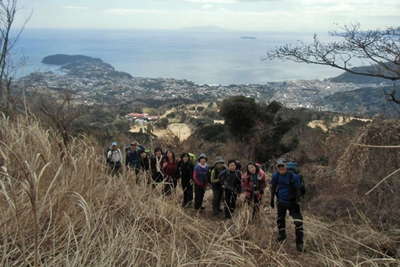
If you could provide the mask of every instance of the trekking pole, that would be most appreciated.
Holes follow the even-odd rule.
[[[253,204],[253,209],[252,218],[254,221],[256,214],[256,192],[255,194],[256,188],[256,184],[254,183],[253,182],[252,198]]]
[[[253,180],[253,192],[252,190],[253,194],[253,219],[255,219],[257,211],[257,200],[258,202],[257,197],[258,197],[256,193],[258,186],[259,188],[258,184],[258,180],[257,178],[254,182]]]
[[[151,184],[155,182],[153,180],[152,182],[153,176],[153,172],[151,164],[151,156],[152,158],[151,154],[154,150],[153,143],[152,133],[149,134],[150,140],[150,156],[148,156],[149,167],[150,181],[152,181]]]

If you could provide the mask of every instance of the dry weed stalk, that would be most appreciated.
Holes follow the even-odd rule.
[[[3,234],[0,238],[0,265],[6,266],[201,266],[393,266],[400,264],[399,260],[389,256],[380,248],[391,239],[383,233],[377,232],[368,225],[340,225],[323,223],[317,219],[306,217],[307,246],[309,253],[302,255],[295,253],[291,240],[281,246],[275,243],[275,218],[268,209],[262,210],[257,221],[252,221],[250,209],[241,204],[231,222],[210,218],[208,212],[197,215],[193,210],[180,208],[181,190],[170,197],[162,197],[162,185],[155,188],[148,184],[146,176],[136,177],[128,172],[118,177],[109,177],[104,170],[102,155],[96,154],[95,143],[84,137],[72,139],[66,151],[66,156],[61,158],[58,143],[61,137],[42,129],[36,121],[28,118],[20,118],[15,123],[3,118],[0,122],[0,154],[5,160],[8,173],[0,173],[0,225]],[[364,236],[369,236],[372,240],[367,240]],[[141,179],[137,185],[136,178]]]

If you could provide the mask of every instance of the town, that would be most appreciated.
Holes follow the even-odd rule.
[[[190,81],[167,78],[153,78],[133,77],[127,73],[116,71],[111,65],[99,60],[92,59],[75,62],[61,66],[58,72],[36,72],[21,78],[17,82],[17,88],[29,93],[37,92],[53,94],[67,91],[72,94],[72,99],[78,104],[92,105],[96,103],[109,104],[115,103],[124,104],[139,100],[156,101],[156,103],[169,102],[173,100],[182,100],[188,103],[215,102],[228,97],[240,95],[253,98],[260,102],[266,102],[277,101],[291,108],[306,108],[327,111],[339,111],[333,109],[326,100],[326,97],[339,93],[353,91],[367,86],[367,85],[348,82],[342,83],[334,82],[328,79],[324,80],[270,82],[265,84],[220,85],[196,84]],[[368,88],[374,86],[378,88],[379,84],[368,84]]]

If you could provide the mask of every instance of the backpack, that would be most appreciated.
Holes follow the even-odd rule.
[[[291,194],[290,199],[294,199],[297,201],[301,199],[305,196],[306,192],[306,190],[303,176],[297,173],[293,172],[289,172],[290,174],[290,184],[291,188],[290,191],[292,195]],[[295,174],[299,176],[299,180],[300,184],[298,189],[295,185],[294,177],[294,173]]]
[[[300,182],[300,188],[298,190],[298,198],[302,198],[304,197],[306,193],[306,189],[304,181],[303,175],[297,174],[299,176]]]
[[[197,159],[196,155],[192,153],[188,153],[190,160],[194,166],[195,164],[196,166]]]
[[[290,161],[292,162],[288,162],[287,165],[288,171],[297,175],[300,177],[300,188],[297,190],[296,194],[296,198],[302,198],[306,194],[306,190],[303,177],[299,172],[299,170],[298,163],[294,161]]]
[[[110,161],[109,157],[108,159],[108,154],[111,150],[110,146],[109,148],[108,146],[105,150],[105,154],[104,155],[107,163],[111,162]]]
[[[288,195],[289,200],[292,200],[296,202],[300,200],[305,196],[306,192],[306,190],[303,177],[302,175],[296,174],[297,175],[299,176],[299,180],[300,184],[299,188],[296,187],[294,179],[294,175],[295,173],[292,171],[290,171],[288,172],[290,176],[289,179],[289,197]]]
[[[220,183],[221,181],[219,177],[223,171],[227,170],[226,169],[225,167],[220,170],[219,170],[213,166],[211,167],[210,168],[210,179],[209,183],[213,184],[213,182],[214,184],[217,179]],[[212,177],[214,172],[214,179],[216,180],[213,181]]]

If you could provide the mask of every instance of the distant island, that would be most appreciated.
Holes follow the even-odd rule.
[[[252,36],[241,36],[240,39],[249,40],[253,40],[258,39],[256,37]]]
[[[74,55],[58,54],[54,54],[56,55],[51,55],[44,58],[43,58],[42,62],[43,64],[54,65],[60,66],[73,63],[78,63],[82,62],[89,63],[100,63],[103,61],[100,59],[82,55]]]
[[[76,55],[56,54],[54,55],[49,55],[42,59],[42,63],[44,64],[60,66],[60,70],[66,73],[70,76],[78,77],[83,78],[93,79],[95,80],[99,78],[110,79],[132,79],[133,77],[129,73],[117,71],[115,69],[111,64],[105,63],[102,59],[81,55]]]

